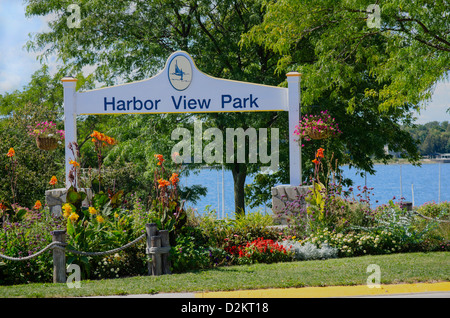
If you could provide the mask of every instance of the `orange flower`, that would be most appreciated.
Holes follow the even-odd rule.
[[[8,157],[13,157],[15,154],[15,152],[13,148],[10,148],[7,154]]]
[[[179,182],[178,174],[176,173],[172,173],[172,175],[169,180],[171,180],[169,181],[173,184],[171,185],[174,185]]]
[[[77,162],[73,160],[71,160],[70,159],[69,164],[76,166],[74,167],[80,167],[80,164]]]
[[[41,209],[42,207],[42,205],[40,201],[38,199],[35,203],[34,207],[33,208],[37,210]]]
[[[56,176],[52,176],[50,181],[49,182],[50,185],[55,185],[57,183],[57,179]]]
[[[324,150],[323,148],[319,148],[317,151],[316,157],[319,158],[324,158],[324,153],[323,155]]]
[[[313,163],[317,165],[319,162],[317,159],[312,160]]]
[[[160,161],[156,164],[159,165],[163,164],[162,163],[165,159],[164,160],[163,155],[159,154],[155,154],[154,157],[158,159]]]
[[[103,135],[99,132],[94,130],[94,131],[90,136],[100,140],[101,139],[101,135]],[[95,139],[91,140],[94,141],[94,140]]]
[[[94,143],[98,141],[105,142],[110,145],[113,145],[117,143],[115,139],[97,131],[95,131],[89,136],[94,138],[92,138],[92,140]],[[102,142],[102,146],[106,146],[106,144]]]
[[[106,141],[109,145],[113,145],[117,142],[116,141],[114,138],[107,136],[106,136]]]
[[[161,178],[161,179],[158,180],[159,185],[158,188],[162,188],[167,186],[170,185],[170,182]]]

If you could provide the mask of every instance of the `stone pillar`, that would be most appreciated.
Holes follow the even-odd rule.
[[[288,225],[288,219],[292,213],[284,211],[285,207],[294,201],[298,202],[299,206],[295,208],[292,207],[293,212],[298,212],[302,208],[306,208],[307,203],[304,199],[304,197],[309,191],[310,186],[300,186],[281,185],[271,188],[272,196],[272,209],[274,216],[275,221],[283,225]]]
[[[62,216],[62,206],[65,202],[66,204],[66,200],[67,188],[56,188],[58,189],[46,190],[45,193],[46,203],[49,208],[50,212],[52,216]],[[82,203],[82,207],[89,207],[91,201],[93,196],[92,189],[79,189],[79,191],[87,192],[87,197]]]

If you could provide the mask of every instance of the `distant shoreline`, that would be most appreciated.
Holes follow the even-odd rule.
[[[405,159],[399,158],[401,159],[392,159],[387,162],[388,163],[384,163],[381,161],[374,161],[374,165],[386,165],[405,164],[409,164],[413,165],[414,164],[410,162],[406,159]],[[438,163],[449,164],[450,162],[441,162],[431,159],[423,159],[419,160],[420,165],[421,164],[434,164]],[[341,166],[348,166],[348,164],[345,164]]]

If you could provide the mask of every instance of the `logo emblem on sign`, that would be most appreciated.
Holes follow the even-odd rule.
[[[191,64],[187,57],[180,55],[176,55],[171,61],[168,68],[168,73],[169,81],[174,88],[179,91],[182,91],[188,88],[192,80],[192,69]]]

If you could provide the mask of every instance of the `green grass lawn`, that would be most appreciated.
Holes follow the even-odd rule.
[[[0,286],[0,297],[68,297],[102,295],[115,295],[178,292],[220,291],[250,289],[303,287],[310,286],[359,285],[365,284],[370,273],[366,273],[367,266],[372,263],[381,266],[381,284],[427,282],[450,281],[450,252],[435,252],[431,253],[412,253],[333,259],[314,261],[291,262],[272,264],[261,264],[242,266],[221,267],[214,269],[188,273],[167,275],[155,277],[149,276],[144,276],[105,280],[81,281],[81,288],[69,289],[66,284],[37,284],[6,286]]]

